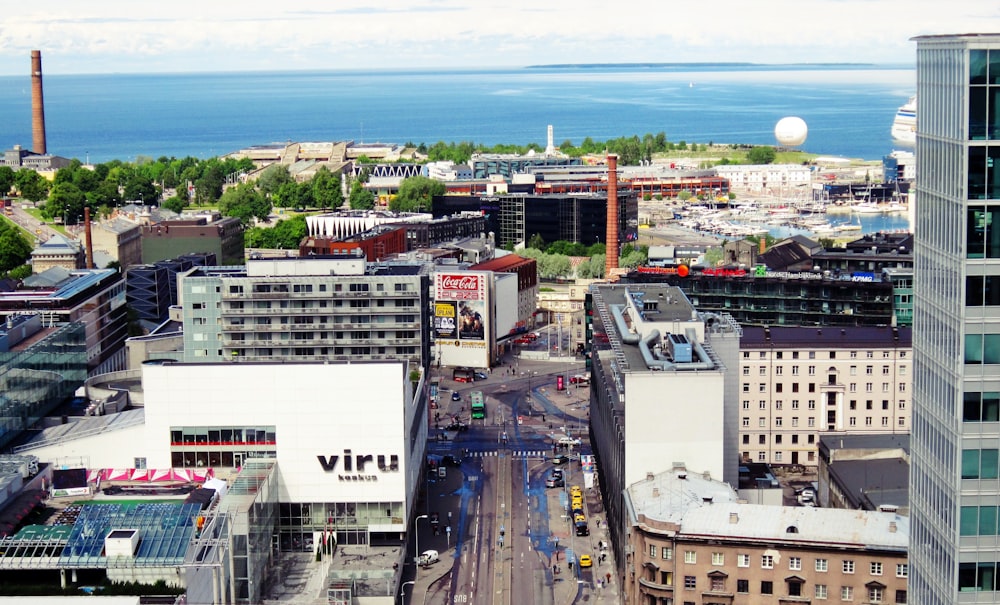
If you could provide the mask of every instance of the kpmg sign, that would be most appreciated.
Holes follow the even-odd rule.
[[[370,481],[375,481],[379,480],[379,475],[373,473],[369,463],[374,463],[380,473],[399,472],[399,462],[398,455],[384,455],[358,454],[352,455],[352,450],[344,449],[342,455],[316,456],[324,472],[337,474],[338,480],[347,482]],[[338,466],[342,466],[342,469],[338,471]]]

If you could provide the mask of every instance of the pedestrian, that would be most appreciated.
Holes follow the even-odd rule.
[[[609,584],[610,583],[611,575],[612,574],[608,573],[606,575],[606,580]]]

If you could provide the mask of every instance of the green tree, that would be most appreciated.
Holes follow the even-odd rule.
[[[397,195],[389,204],[389,210],[401,212],[428,212],[432,210],[433,196],[446,194],[446,188],[443,182],[423,176],[415,176],[401,180]]]
[[[373,193],[365,188],[360,179],[356,179],[352,184],[349,199],[349,205],[352,210],[369,210],[375,208],[375,198]]]
[[[271,196],[277,193],[283,186],[295,182],[289,171],[286,165],[274,164],[264,169],[257,181],[257,186],[265,196]]]
[[[312,198],[317,207],[334,209],[339,208],[343,205],[342,181],[340,176],[332,173],[323,165],[315,174],[311,182],[312,186]]]
[[[704,257],[705,264],[710,267],[715,267],[722,263],[724,258],[724,253],[722,247],[711,247],[706,250]]]
[[[227,189],[219,199],[219,210],[223,215],[238,218],[245,225],[249,223],[252,218],[267,220],[271,210],[271,203],[252,184],[246,183]]]
[[[21,234],[20,230],[7,221],[0,221],[0,272],[8,272],[25,264],[31,253],[32,249],[31,243]]]
[[[195,182],[195,190],[196,202],[202,204],[211,204],[220,200],[222,193],[225,176],[221,167],[217,164],[212,164],[206,168],[200,177]]]
[[[52,220],[56,217],[65,217],[65,224],[70,225],[78,224],[82,217],[84,208],[86,204],[86,195],[71,182],[61,182],[54,185],[47,201],[42,210],[42,215]]]
[[[162,203],[160,207],[170,210],[179,214],[183,212],[188,205],[187,201],[178,195],[176,195],[169,198]]]
[[[11,167],[7,166],[0,166],[0,197],[6,196],[10,191],[15,182],[15,173]]]
[[[757,165],[770,164],[774,162],[776,155],[774,148],[770,146],[754,146],[747,154],[747,160],[749,164]]]
[[[526,244],[526,248],[532,248],[540,250],[544,250],[546,247],[544,240],[539,233],[534,233],[528,240]]]
[[[49,190],[49,183],[40,175],[34,170],[26,168],[22,168],[15,173],[15,185],[21,196],[26,199],[35,202],[40,201],[46,198]]]

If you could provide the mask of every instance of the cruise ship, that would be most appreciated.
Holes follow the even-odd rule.
[[[891,129],[891,133],[893,140],[897,143],[904,145],[911,146],[915,145],[916,129],[916,97],[913,96],[903,105],[897,111]]]

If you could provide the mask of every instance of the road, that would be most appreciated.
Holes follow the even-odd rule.
[[[562,426],[580,427],[580,419],[547,406],[537,394],[543,392],[555,397],[555,376],[546,374],[518,377],[494,371],[489,380],[459,387],[463,396],[460,402],[450,401],[444,392],[439,424],[445,425],[455,417],[471,426],[468,431],[456,433],[433,429],[429,452],[433,460],[448,454],[462,458],[460,468],[449,468],[446,473],[462,472],[462,487],[438,497],[433,505],[454,506],[457,519],[447,543],[439,545],[442,553],[455,541],[450,571],[429,588],[423,602],[497,605],[515,603],[551,604],[580,596],[592,583],[592,570],[568,569],[567,559],[595,553],[593,538],[575,536],[568,513],[568,486],[584,484],[578,459],[563,467],[568,476],[565,489],[545,488],[545,478],[552,469],[553,437]],[[481,389],[487,396],[487,419],[471,421],[468,417],[468,392]],[[432,548],[441,541],[441,534],[421,539],[421,548]],[[579,372],[579,368],[562,368],[563,374]],[[536,394],[529,402],[528,380]],[[435,435],[446,435],[452,439],[438,440]]]
[[[59,233],[54,228],[44,222],[37,220],[29,213],[21,209],[19,205],[15,205],[11,207],[12,213],[5,217],[28,231],[39,241],[43,242],[47,240],[53,235]]]

